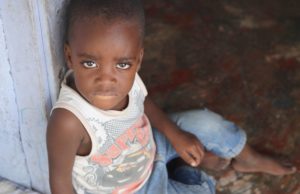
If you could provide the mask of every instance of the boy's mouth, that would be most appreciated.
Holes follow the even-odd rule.
[[[96,95],[95,98],[99,100],[110,100],[114,98],[116,98],[116,96],[112,96],[104,95],[106,96],[100,95]]]
[[[97,91],[93,93],[93,95],[98,97],[105,98],[110,98],[118,96],[117,92],[112,90],[110,91]]]

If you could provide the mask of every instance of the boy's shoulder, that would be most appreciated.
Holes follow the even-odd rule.
[[[47,128],[48,134],[55,134],[63,136],[73,137],[77,139],[82,139],[85,130],[82,124],[78,118],[72,113],[66,109],[61,108],[57,108],[52,111],[52,113],[48,122],[48,126]]]
[[[90,149],[89,143],[86,139],[84,135],[84,129],[79,120],[72,113],[65,109],[59,108],[53,110],[50,118],[48,123],[47,132],[47,147],[48,155],[50,170],[56,174],[56,178],[60,179],[69,180],[69,176],[71,173],[74,162],[76,155],[88,153]]]

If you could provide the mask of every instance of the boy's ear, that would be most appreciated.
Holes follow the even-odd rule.
[[[69,69],[72,69],[72,64],[71,53],[71,49],[68,43],[65,43],[64,46],[64,54],[67,65]]]
[[[144,52],[144,48],[142,48],[140,52],[138,64],[138,68],[137,71],[139,71],[141,67],[141,65],[143,58]]]

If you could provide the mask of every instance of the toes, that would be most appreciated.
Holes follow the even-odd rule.
[[[286,174],[292,174],[297,172],[297,169],[294,165],[293,167],[291,163],[290,163],[286,165],[284,165],[282,166]]]
[[[297,172],[297,168],[295,167],[291,167],[290,170],[290,174],[296,173]]]

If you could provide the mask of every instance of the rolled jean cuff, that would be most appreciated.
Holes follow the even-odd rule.
[[[238,135],[239,133],[240,139],[239,137],[239,141],[233,148],[229,149],[227,153],[222,157],[227,158],[229,158],[227,159],[233,158],[239,155],[245,146],[246,145],[247,137],[247,136],[244,130],[240,129]]]

